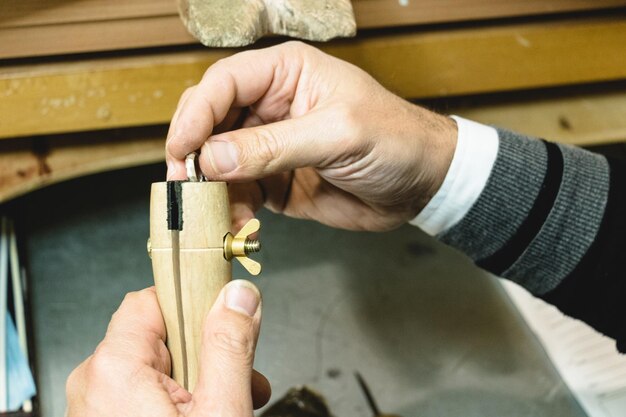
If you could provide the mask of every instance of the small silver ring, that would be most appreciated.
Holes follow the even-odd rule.
[[[195,182],[199,181],[198,175],[198,171],[196,163],[198,154],[194,152],[187,155],[185,161],[186,170],[187,174],[188,181]]]

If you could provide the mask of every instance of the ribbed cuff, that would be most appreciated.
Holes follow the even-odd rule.
[[[579,148],[543,142],[500,129],[500,148],[490,179],[476,203],[463,219],[452,228],[438,236],[443,242],[455,247],[468,255],[481,267],[493,273],[519,283],[534,294],[540,295],[552,290],[572,271],[584,256],[593,242],[599,229],[608,197],[609,181],[608,163],[604,157]]]
[[[500,141],[497,157],[489,179],[480,197],[462,220],[453,227],[437,236],[441,241],[462,251],[476,261],[491,256],[504,246],[519,228],[531,209],[540,190],[547,167],[547,153],[545,145],[537,140],[532,140],[504,130],[498,130]]]

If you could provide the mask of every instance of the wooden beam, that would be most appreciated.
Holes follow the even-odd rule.
[[[151,16],[140,18],[96,21],[90,22],[76,22],[64,24],[45,25],[37,28],[20,26],[0,28],[0,59],[13,58],[23,58],[36,56],[55,55],[70,53],[80,53],[176,45],[199,43],[196,39],[188,33],[177,15],[167,15],[165,16]],[[19,38],[19,42],[14,41]]]
[[[522,16],[543,15],[557,13],[603,9],[626,6],[626,2],[622,0],[520,0],[437,0],[403,1],[393,0],[354,0],[353,5],[358,28],[378,28],[383,27],[454,22]]]
[[[185,29],[178,15],[175,0],[85,0],[78,1],[55,0],[2,0],[0,4],[0,59],[112,50],[198,43]],[[609,9],[626,6],[625,0],[425,0],[400,2],[396,0],[353,0],[353,6],[358,27],[362,29],[494,19]]]
[[[18,139],[0,141],[0,203],[33,190],[53,183],[94,173],[162,161],[164,157],[164,142],[167,126],[162,125],[146,128],[139,128],[64,135],[53,137]],[[506,99],[473,106],[452,106],[448,112],[484,123],[495,125],[538,137],[576,145],[597,145],[626,141],[626,87],[620,91],[553,97],[549,95],[516,101]]]
[[[68,24],[82,22],[107,21],[170,15],[177,15],[176,0],[69,0],[3,0],[0,4],[0,28],[15,27],[31,27],[60,24]]]
[[[100,172],[152,163],[164,160],[164,138],[167,127],[158,126],[148,128],[66,135],[52,138],[30,138],[0,141],[0,203],[42,187],[62,181]]]
[[[425,24],[518,16],[536,15],[612,8],[626,6],[625,0],[438,0],[402,1],[394,0],[353,0],[352,5],[360,28],[372,28],[419,24]],[[107,21],[159,16],[178,16],[176,0],[83,0],[79,2],[64,0],[3,0],[0,4],[0,28],[13,27],[32,27],[59,24],[70,24],[80,22]]]
[[[457,107],[450,108],[450,113],[486,124],[503,127],[532,136],[574,145],[588,145],[626,142],[626,87],[620,91],[598,94],[572,96],[519,101],[505,101],[486,105]]]
[[[364,68],[388,88],[404,97],[415,98],[450,96],[613,80],[626,78],[626,20],[573,21],[395,34],[373,36],[321,45],[324,50]],[[207,67],[219,59],[232,54],[233,50],[212,49],[204,52],[189,52],[106,59],[69,63],[31,65],[0,68],[0,138],[167,123],[183,90],[198,81]]]
[[[184,53],[80,62],[52,65],[41,65],[0,69],[0,115],[0,137],[23,136],[165,123],[172,115],[179,97],[184,89],[198,82],[207,67],[220,58],[228,56],[232,51],[215,50],[205,53]]]
[[[565,21],[439,31],[392,35],[359,39],[349,42],[337,42],[324,47],[326,51],[361,66],[388,88],[402,96],[411,98],[461,95],[603,81],[626,78],[626,19],[619,20]]]

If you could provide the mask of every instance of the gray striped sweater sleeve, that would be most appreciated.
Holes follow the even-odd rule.
[[[623,259],[626,255],[626,224],[621,218],[626,216],[626,179],[624,164],[579,148],[542,141],[504,130],[498,130],[500,142],[497,157],[487,184],[473,206],[457,224],[437,236],[440,240],[464,252],[479,266],[497,275],[517,282],[534,294],[551,302],[565,312],[586,321],[602,332],[617,339],[619,348],[623,350],[626,339],[626,302],[622,299],[626,292],[626,282]],[[614,300],[614,291],[621,291],[622,296]],[[616,248],[624,248],[620,256]]]

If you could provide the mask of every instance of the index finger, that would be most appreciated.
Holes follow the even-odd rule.
[[[168,372],[169,366],[167,350],[165,346],[166,330],[154,287],[151,287],[143,290],[127,294],[120,306],[114,314],[108,327],[106,335],[102,345],[118,354],[134,358],[164,372]]]
[[[201,81],[177,111],[179,116],[172,123],[166,147],[166,159],[171,160],[182,160],[186,155],[199,149],[212,133],[214,126],[222,122],[232,106],[245,107],[251,105],[263,97],[273,84],[276,72],[281,66],[284,50],[289,47],[279,45],[265,49],[246,51],[218,61],[207,70]],[[298,65],[291,64],[285,71],[298,71]]]

